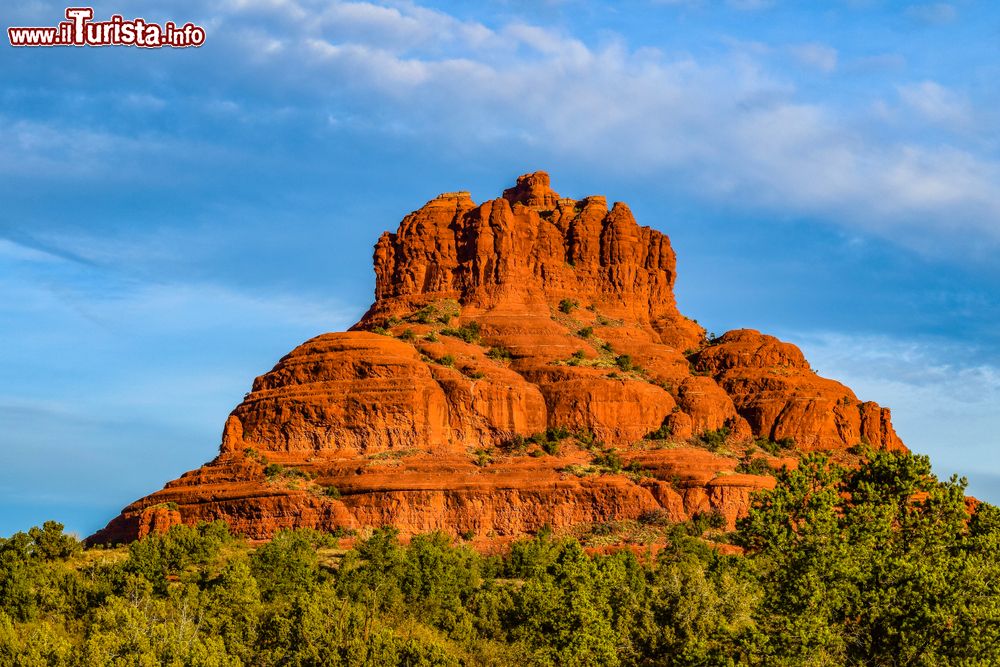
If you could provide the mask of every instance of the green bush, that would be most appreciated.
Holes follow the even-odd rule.
[[[790,437],[786,437],[775,441],[768,438],[759,438],[755,439],[754,444],[761,449],[775,456],[780,454],[784,451],[794,450],[795,446],[795,439]]]
[[[414,313],[409,319],[421,324],[429,324],[434,320],[436,309],[431,305],[426,305]]]
[[[592,458],[592,463],[608,470],[613,473],[621,472],[623,465],[622,459],[616,450],[608,450]]]
[[[497,347],[491,347],[487,353],[488,358],[500,361],[511,361],[513,357],[511,352],[505,348]]]
[[[469,322],[457,328],[445,328],[441,330],[441,334],[453,337],[459,338],[468,343],[477,343],[480,339],[480,325],[475,322]]]
[[[769,475],[773,474],[774,470],[765,458],[748,456],[741,460],[735,470],[740,473],[759,475]]]
[[[644,439],[649,440],[667,440],[671,438],[672,434],[671,428],[668,424],[668,420],[664,418],[664,422],[656,430],[652,431],[644,436]]]
[[[277,463],[270,463],[264,469],[264,474],[268,480],[275,480],[280,478],[287,479],[294,479],[311,480],[315,478],[315,474],[293,467],[287,467]]]
[[[705,447],[714,452],[721,450],[726,444],[731,433],[730,427],[724,426],[717,429],[705,431],[694,438],[694,443]]]
[[[629,355],[622,354],[624,355],[618,355],[615,359],[616,366],[623,372],[638,372],[643,369],[634,363]]]
[[[560,301],[559,306],[559,311],[565,314],[569,314],[570,313],[579,306],[578,302],[576,300],[565,298]]]

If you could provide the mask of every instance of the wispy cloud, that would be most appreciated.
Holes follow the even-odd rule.
[[[902,85],[898,88],[901,101],[906,105],[928,120],[955,128],[960,128],[968,124],[971,120],[971,111],[969,101],[953,91],[934,81],[924,81],[917,83]]]
[[[995,408],[1000,402],[1000,367],[991,362],[989,351],[962,346],[944,339],[911,339],[874,335],[857,336],[833,333],[791,333],[787,336],[801,346],[812,364],[822,375],[835,378],[852,387],[862,400],[874,400],[892,409],[894,425],[907,444],[916,451],[931,454],[932,459],[975,477],[976,471],[993,472],[982,467],[983,460],[993,460],[1000,445],[1000,416]]]
[[[211,93],[167,101],[152,91],[128,91],[123,103],[135,112],[169,114],[178,103],[222,133],[238,128],[275,127],[316,134],[349,129],[406,136],[436,148],[472,152],[510,145],[539,158],[572,161],[600,173],[630,171],[647,178],[665,179],[697,198],[788,216],[807,217],[875,233],[934,252],[946,252],[957,244],[1000,245],[1000,160],[988,143],[970,138],[995,136],[974,100],[932,79],[851,93],[849,104],[835,94],[820,94],[798,80],[822,72],[832,91],[851,73],[904,66],[903,55],[847,56],[823,41],[749,46],[732,38],[696,54],[634,46],[615,34],[584,35],[515,17],[488,24],[410,2],[321,2],[317,0],[218,0],[197,10],[220,27],[212,34],[212,50],[198,56],[228,71]],[[182,138],[157,131],[155,122],[141,133],[9,116],[0,127],[0,138],[9,149],[0,162],[0,172],[86,178],[116,176],[155,179],[157,155],[173,165],[234,163],[233,144],[215,156],[212,134]],[[191,74],[179,61],[160,61],[160,76],[173,85]],[[913,16],[948,17],[955,8],[943,3],[909,7]],[[739,2],[740,9],[767,9],[771,2]],[[939,130],[961,131],[953,137],[933,134]],[[252,80],[252,94],[238,86]]]
[[[827,45],[816,43],[807,43],[790,46],[789,49],[790,53],[803,65],[809,67],[828,73],[836,71],[838,63],[838,54],[837,50]]]
[[[925,3],[910,5],[905,11],[906,15],[910,18],[918,22],[930,25],[941,25],[949,23],[955,20],[958,16],[958,12],[955,6],[949,3],[940,2],[938,3]]]
[[[1000,193],[992,185],[1000,174],[1000,160],[962,144],[906,138],[878,124],[889,120],[875,111],[879,96],[849,109],[801,93],[793,77],[770,66],[766,56],[735,47],[711,56],[665,55],[657,51],[631,48],[619,38],[595,45],[572,35],[519,21],[495,26],[466,21],[411,4],[333,3],[316,18],[299,3],[280,3],[290,21],[270,37],[290,46],[274,54],[274,68],[298,67],[310,89],[349,91],[360,114],[364,108],[435,142],[480,143],[512,138],[563,158],[588,161],[598,170],[611,163],[671,178],[703,196],[769,210],[821,218],[906,240],[903,230],[921,230],[949,238],[960,228],[994,244],[1000,243]],[[899,87],[900,112],[911,122],[958,123],[971,118],[970,103],[932,81]],[[831,75],[839,69],[839,51],[828,45],[811,42],[786,47],[790,55],[804,65]],[[237,4],[230,7],[237,18],[243,9]]]

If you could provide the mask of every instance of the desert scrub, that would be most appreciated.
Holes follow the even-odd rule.
[[[299,479],[309,481],[315,478],[315,474],[293,467],[287,467],[277,463],[270,463],[265,467],[264,472],[265,477],[270,481],[274,481],[279,479],[292,480]]]
[[[754,445],[764,451],[772,455],[778,455],[785,451],[795,450],[795,440],[791,437],[785,437],[777,440],[772,440],[769,438],[758,438],[754,440]]]
[[[508,362],[512,360],[513,356],[510,350],[502,347],[491,347],[485,355],[489,358],[498,361],[503,361]]]
[[[705,447],[713,452],[718,452],[725,446],[732,431],[727,425],[714,430],[707,430],[696,436],[692,440],[693,444],[699,445]]]
[[[368,458],[371,460],[378,460],[401,459],[419,454],[423,451],[418,448],[408,448],[404,449],[392,449],[369,455]]]
[[[734,470],[739,473],[758,475],[772,475],[774,471],[772,467],[766,459],[762,457],[753,457],[749,455],[742,459]]]
[[[612,449],[601,453],[592,459],[592,464],[612,473],[617,473],[622,471],[623,467],[623,462],[617,451]]]
[[[440,333],[443,335],[459,338],[467,343],[478,343],[480,339],[480,325],[475,322],[469,322],[456,328],[443,328]]]
[[[655,430],[648,433],[644,436],[644,440],[668,440],[672,435],[672,429],[668,424],[668,420],[666,417],[662,424]]]
[[[570,314],[574,309],[578,308],[579,304],[576,300],[567,298],[563,298],[560,302],[558,307],[559,311],[565,314]]]
[[[430,303],[425,305],[407,317],[406,321],[424,324],[430,324],[436,322],[448,324],[452,318],[456,317],[460,314],[460,309],[457,301],[450,299]]]

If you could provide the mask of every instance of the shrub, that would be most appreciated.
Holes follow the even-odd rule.
[[[528,440],[518,433],[513,436],[499,445],[502,449],[510,451],[515,451],[523,453],[527,449]]]
[[[559,309],[561,313],[567,314],[571,313],[579,305],[577,301],[572,299],[565,298],[560,301],[559,305]]]
[[[437,359],[437,363],[447,367],[454,367],[455,359],[453,355],[447,354]]]
[[[642,371],[640,367],[633,363],[630,355],[625,354],[619,355],[615,358],[615,364],[622,372]]]
[[[671,428],[668,424],[666,418],[663,423],[656,430],[652,431],[644,436],[644,439],[649,440],[667,440],[672,436],[672,432]]]
[[[720,530],[726,527],[726,519],[724,515],[714,510],[712,511],[695,513],[689,521],[686,526],[688,534],[694,537],[700,536],[708,529]]]
[[[488,358],[500,361],[509,361],[513,358],[512,354],[508,349],[500,347],[491,347],[487,353]]]
[[[412,315],[410,319],[418,323],[424,324],[428,324],[433,321],[435,310],[432,305],[426,305]]]
[[[432,331],[425,335],[424,339],[429,342],[438,342],[439,339],[436,332]]]
[[[323,487],[323,495],[330,498],[335,499],[341,498],[341,494],[338,488],[332,485],[328,485]]]
[[[475,322],[469,322],[457,328],[446,328],[441,330],[441,334],[453,337],[459,338],[468,343],[477,343],[480,339],[480,325]]]
[[[718,429],[706,431],[695,437],[695,443],[706,447],[713,452],[720,450],[725,444],[731,432],[730,427],[724,426]]]
[[[270,481],[278,478],[291,479],[297,479],[311,480],[315,478],[315,474],[292,467],[286,467],[277,463],[269,463],[264,470],[264,474]]]
[[[409,342],[415,340],[416,336],[413,330],[407,327],[399,336],[400,340]]]
[[[594,464],[607,469],[613,473],[617,473],[621,471],[623,467],[623,463],[619,454],[614,450],[608,450],[593,458]]]
[[[735,470],[740,473],[759,475],[770,475],[774,472],[767,460],[761,457],[753,457],[747,456],[738,464]]]
[[[588,338],[593,335],[593,327],[587,326],[582,328],[577,331],[577,335],[584,339]]]
[[[640,514],[637,520],[640,524],[645,525],[664,526],[672,524],[668,513],[662,509],[655,509],[653,510],[647,510]]]
[[[787,436],[776,441],[766,438],[759,438],[755,439],[754,444],[761,449],[773,455],[778,455],[783,451],[792,450],[795,446],[795,439]]]

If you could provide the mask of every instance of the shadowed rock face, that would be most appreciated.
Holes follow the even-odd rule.
[[[751,491],[774,484],[770,477],[735,473],[739,456],[752,449],[753,438],[795,439],[788,463],[801,451],[828,450],[840,454],[861,441],[880,448],[905,449],[891,425],[888,409],[858,399],[845,385],[815,375],[797,347],[752,330],[737,330],[708,342],[701,327],[678,312],[674,297],[675,255],[665,234],[637,224],[625,204],[608,205],[603,197],[563,198],[551,190],[547,173],[522,175],[500,198],[477,205],[466,192],[443,194],[404,218],[396,233],[384,233],[375,246],[376,301],[350,332],[323,334],[300,345],[254,382],[252,390],[227,419],[218,458],[131,505],[90,541],[123,542],[180,522],[221,519],[252,539],[266,539],[282,527],[361,528],[393,524],[405,534],[434,530],[473,535],[482,544],[509,539],[541,528],[636,518],[651,511],[679,522],[699,512],[720,511],[731,525],[747,508]],[[585,471],[597,450],[612,446],[632,472]],[[584,435],[564,439],[557,450],[518,440],[556,426]],[[724,449],[711,452],[696,439],[707,432],[728,434]]]

